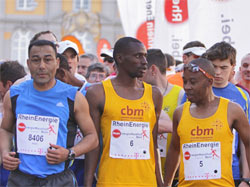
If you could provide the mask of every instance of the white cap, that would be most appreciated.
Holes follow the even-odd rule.
[[[102,57],[108,57],[106,56],[113,58],[113,49],[106,49],[102,51],[100,55]]]
[[[206,48],[202,47],[190,47],[192,48],[188,48],[184,50],[183,49],[183,54],[189,53],[190,52],[198,56],[200,56],[204,53],[206,52]]]
[[[69,48],[72,48],[78,55],[79,51],[77,45],[75,43],[68,40],[64,40],[66,41],[62,41],[58,43],[59,47],[57,51],[58,51],[58,53],[62,54],[63,52]]]

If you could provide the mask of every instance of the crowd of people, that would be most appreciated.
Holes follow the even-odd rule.
[[[179,62],[170,55],[156,48],[147,50],[142,42],[132,37],[123,37],[117,40],[113,48],[102,52],[103,63],[98,61],[98,57],[94,54],[88,53],[80,54],[77,45],[69,40],[61,41],[50,31],[43,31],[36,34],[29,43],[27,64],[30,73],[26,72],[20,62],[7,60],[0,63],[0,119],[1,123],[0,132],[1,169],[0,186],[163,186],[167,187],[174,186],[235,186],[243,187],[250,186],[250,128],[249,124],[250,54],[242,57],[241,65],[238,72],[235,71],[236,63],[236,49],[227,42],[218,42],[208,49],[201,41],[192,41],[183,46],[183,61]]]

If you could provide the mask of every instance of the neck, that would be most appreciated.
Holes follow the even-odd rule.
[[[239,84],[240,84],[249,90],[250,90],[250,81],[240,81]]]
[[[164,74],[164,76],[160,75],[162,76],[157,77],[156,79],[156,83],[155,84],[160,90],[163,96],[167,93],[169,83],[168,82]]]
[[[195,103],[198,108],[201,107],[199,108],[203,108],[207,106],[213,101],[215,100],[215,96],[211,90],[207,95],[207,96],[202,99],[199,103]]]
[[[46,91],[52,88],[53,88],[56,83],[56,80],[54,79],[49,82],[47,83],[42,84],[44,83],[37,83],[33,81],[33,85],[36,90],[41,91]]]

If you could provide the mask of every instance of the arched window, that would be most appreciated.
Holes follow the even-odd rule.
[[[12,35],[11,42],[11,58],[12,60],[16,60],[25,67],[26,71],[28,70],[26,60],[27,62],[28,54],[28,48],[31,37],[31,33],[30,31],[18,30]]]
[[[73,3],[73,10],[75,11],[84,10],[85,12],[89,12],[91,9],[91,0],[74,0]]]
[[[38,3],[34,0],[16,0],[16,8],[17,10],[21,10],[30,11],[36,8],[37,4]]]

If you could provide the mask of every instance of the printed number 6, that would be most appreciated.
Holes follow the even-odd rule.
[[[133,140],[130,141],[130,145],[132,148],[133,144]]]
[[[199,165],[201,166],[199,167],[203,167],[203,161],[200,161]]]

